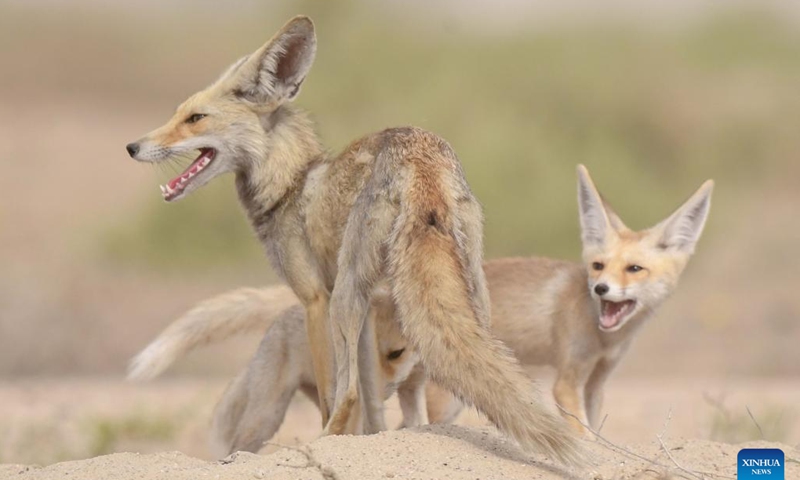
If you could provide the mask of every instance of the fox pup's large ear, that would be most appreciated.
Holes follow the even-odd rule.
[[[608,202],[600,195],[602,201],[603,209],[610,224],[613,229],[617,231],[627,230],[628,228],[621,219],[616,213]]]
[[[291,20],[268,42],[257,51],[233,65],[225,75],[233,82],[235,95],[257,103],[291,101],[297,94],[314,60],[316,49],[316,40],[313,22],[308,17],[298,16]]]
[[[690,254],[694,252],[694,248],[702,233],[710,208],[711,196],[714,184],[713,180],[708,180],[680,207],[671,215],[654,228],[660,235],[659,246],[665,249],[672,248]]]
[[[597,190],[587,170],[582,164],[577,167],[578,179],[578,196],[579,214],[583,246],[598,246],[604,244],[608,234],[614,231],[626,228],[618,216],[603,199]]]

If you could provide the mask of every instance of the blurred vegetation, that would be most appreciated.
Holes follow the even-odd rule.
[[[167,271],[177,268],[194,268],[198,269],[221,268],[232,265],[243,266],[249,259],[259,259],[259,255],[263,255],[259,244],[239,208],[231,178],[220,179],[193,193],[190,200],[167,205],[162,200],[148,201],[133,221],[115,225],[102,236],[104,253],[114,262],[144,267],[158,271]],[[265,262],[255,262],[262,268]]]
[[[756,411],[751,411],[748,406],[734,410],[725,405],[724,398],[714,398],[705,396],[706,403],[713,408],[710,424],[709,436],[711,440],[734,444],[751,441],[762,440],[774,442],[787,442],[796,419],[796,411],[785,406],[769,405],[763,405]]]
[[[316,19],[319,42],[317,60],[297,102],[314,114],[325,141],[335,151],[362,134],[395,125],[413,124],[435,131],[451,142],[465,166],[472,187],[485,206],[487,257],[540,254],[577,259],[579,252],[574,174],[576,163],[586,163],[600,189],[632,228],[643,228],[663,218],[708,177],[718,180],[715,211],[706,236],[713,235],[715,222],[736,209],[741,197],[762,187],[767,171],[794,166],[800,147],[800,95],[800,38],[795,29],[773,16],[747,11],[715,16],[679,29],[649,31],[629,25],[594,25],[553,28],[540,31],[478,32],[442,20],[414,18],[358,2],[304,2],[282,11],[264,7],[264,15],[244,18],[234,31],[218,31],[189,40],[176,33],[170,22],[153,25],[147,42],[164,46],[157,55],[161,60],[214,43],[222,63],[258,47],[293,13],[304,12]],[[103,248],[114,261],[157,268],[207,268],[216,264],[248,265],[261,252],[238,207],[229,180],[217,182],[175,205],[164,206],[156,192],[138,214],[103,233]],[[196,89],[216,78],[222,65],[191,73]],[[167,119],[168,109],[163,118],[152,118],[153,128]],[[170,88],[168,80],[147,88]]]
[[[649,6],[609,4],[596,19],[573,1],[576,18],[552,21],[549,3],[530,8],[523,2],[409,2],[237,0],[231,2],[131,0],[119,2],[26,0],[0,3],[0,114],[0,164],[6,166],[0,205],[0,264],[0,330],[7,341],[0,349],[0,375],[123,372],[124,362],[171,319],[201,299],[236,286],[269,282],[268,264],[237,203],[230,177],[218,180],[175,205],[162,203],[157,187],[178,165],[159,168],[131,163],[122,146],[168,119],[179,102],[214,80],[231,62],[261,45],[292,15],[305,12],[316,21],[319,43],[317,61],[297,101],[317,119],[321,135],[333,152],[365,133],[409,123],[435,131],[451,142],[464,164],[470,184],[485,206],[487,257],[540,254],[576,259],[580,251],[575,196],[575,165],[585,162],[603,193],[632,228],[642,228],[661,220],[707,178],[717,179],[712,211],[698,254],[674,298],[648,327],[619,375],[797,374],[800,352],[795,347],[800,313],[798,285],[800,230],[792,220],[800,198],[800,94],[800,16],[796,7],[771,8],[755,0],[744,10],[706,9],[708,2],[680,2],[678,16],[634,15]],[[231,372],[248,350],[227,347],[232,354],[203,353],[182,372]],[[658,8],[670,9],[677,4],[662,1]]]
[[[97,418],[87,423],[90,441],[89,456],[105,455],[113,452],[130,450],[131,444],[140,443],[161,443],[168,445],[174,438],[179,427],[178,423],[174,417],[167,417],[150,413],[139,412],[122,418]]]

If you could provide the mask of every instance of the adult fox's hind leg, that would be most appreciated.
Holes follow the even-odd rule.
[[[467,246],[466,237],[474,238],[482,229],[482,216],[469,214],[458,204],[475,203],[474,211],[479,212],[479,206],[463,180],[453,177],[455,156],[446,144],[439,144],[440,156],[422,156],[409,164],[401,209],[389,242],[389,262],[393,293],[403,334],[420,355],[429,377],[467,402],[473,404],[503,431],[511,435],[525,448],[536,448],[566,462],[581,462],[583,452],[560,418],[550,413],[541,403],[534,386],[524,373],[510,350],[491,335],[486,326],[489,312],[488,293],[473,294],[486,288],[482,272],[476,273],[473,260],[482,254]]]
[[[373,433],[386,429],[383,414],[383,395],[378,369],[377,348],[371,324],[364,332],[365,322],[369,321],[370,297],[376,284],[385,273],[383,244],[390,232],[397,209],[381,193],[382,177],[381,172],[377,172],[356,200],[343,236],[342,247],[339,257],[338,273],[331,299],[330,313],[337,367],[336,388],[336,402],[326,433],[333,434],[345,433],[357,407],[363,407],[362,425],[364,433]]]

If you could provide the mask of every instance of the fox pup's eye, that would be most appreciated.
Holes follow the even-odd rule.
[[[629,265],[626,269],[627,271],[631,273],[635,273],[640,271],[643,270],[643,267],[633,264],[635,265]]]
[[[200,113],[196,114],[193,114],[188,117],[185,121],[185,123],[189,124],[193,124],[206,117],[208,115],[204,114],[198,114]]]
[[[392,351],[387,355],[387,359],[389,360],[393,360],[397,359],[404,353],[405,349],[405,348],[397,350],[393,351]]]
[[[604,269],[604,264],[599,262],[593,262],[592,264],[592,268],[597,271],[600,271]]]

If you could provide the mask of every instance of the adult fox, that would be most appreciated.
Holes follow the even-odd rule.
[[[311,67],[317,46],[312,20],[302,16],[293,18],[262,48],[234,63],[214,84],[183,102],[169,122],[126,147],[132,158],[145,162],[160,162],[197,150],[200,155],[184,172],[161,188],[165,201],[176,201],[224,172],[234,173],[239,198],[273,265],[305,307],[307,332],[326,434],[369,432],[385,430],[374,327],[368,319],[370,305],[381,305],[395,315],[405,337],[422,359],[427,375],[468,403],[473,404],[503,431],[514,437],[525,449],[538,449],[563,461],[581,461],[581,448],[563,420],[546,409],[511,352],[489,333],[490,304],[482,266],[482,209],[467,185],[460,163],[451,147],[439,136],[414,127],[388,129],[356,140],[336,157],[325,152],[307,114],[290,105]],[[380,283],[388,284],[388,295],[375,288]],[[386,295],[385,301],[373,301],[378,295]]]

